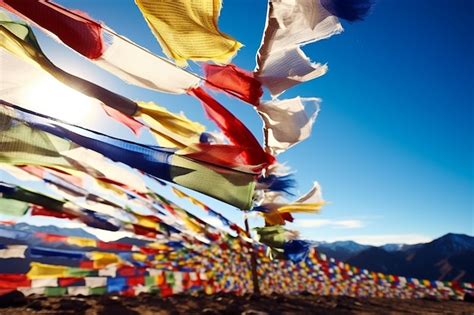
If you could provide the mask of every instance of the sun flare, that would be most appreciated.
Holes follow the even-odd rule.
[[[25,104],[31,104],[30,109],[40,112],[40,113],[48,115],[74,123],[84,122],[90,115],[94,107],[94,101],[90,98],[48,76],[45,76],[31,85],[25,90],[24,97]]]

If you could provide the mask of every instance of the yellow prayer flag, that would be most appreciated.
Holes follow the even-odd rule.
[[[35,262],[31,262],[29,271],[26,276],[30,279],[34,279],[55,278],[66,277],[67,273],[68,267],[53,265],[44,264]]]
[[[132,256],[134,260],[138,261],[143,262],[147,261],[147,255],[140,253],[133,253]]]
[[[186,60],[190,59],[197,61],[213,61],[217,63],[228,63],[242,45],[234,39],[218,30],[218,19],[222,5],[222,0],[179,0],[167,1],[145,0],[134,0],[139,8],[153,33],[162,47],[166,55],[176,60],[178,65],[186,65]]]
[[[119,263],[120,259],[116,254],[103,252],[91,252],[89,253],[91,260],[95,261],[93,263],[95,269],[105,268],[107,266],[111,264]]]
[[[193,220],[188,218],[184,218],[183,220],[187,228],[197,233],[204,232],[203,226],[202,228],[198,223],[197,223]]]
[[[154,249],[161,250],[165,251],[170,249],[170,247],[165,244],[159,243],[150,243],[146,245],[148,246],[147,247],[153,248]]]
[[[166,259],[166,256],[162,254],[158,254],[160,255],[155,255],[155,261],[162,261]]]
[[[96,240],[92,239],[83,238],[79,237],[68,237],[67,239],[67,243],[71,245],[75,245],[81,247],[97,247],[97,243]]]
[[[301,212],[305,213],[310,212],[318,212],[325,203],[326,202],[322,202],[318,203],[294,203],[281,207],[277,209],[278,212],[283,213],[287,212],[294,213]]]
[[[136,215],[135,216],[138,220],[137,224],[144,227],[153,229],[157,230],[159,227],[159,223],[156,222],[144,216]]]
[[[155,137],[160,145],[166,147],[170,147],[185,148],[193,144],[198,143],[201,133],[205,131],[205,126],[197,122],[192,121],[183,115],[174,114],[162,107],[152,102],[142,102],[138,101],[138,111],[134,116],[143,119],[147,126],[151,128],[152,133]]]
[[[212,286],[208,285],[205,287],[205,293],[208,295],[212,295],[214,292],[214,290]]]
[[[114,184],[110,183],[100,180],[95,180],[96,184],[105,189],[110,190],[119,195],[124,196],[127,194],[122,190],[115,186]]]
[[[205,210],[207,209],[207,206],[202,202],[188,195],[174,187],[172,187],[172,191],[179,197],[188,199],[190,202],[199,207]]]

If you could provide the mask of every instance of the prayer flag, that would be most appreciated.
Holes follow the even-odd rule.
[[[2,248],[2,245],[0,245],[0,259],[17,258],[25,258],[25,252],[28,246],[24,245],[8,245],[4,247],[6,248]]]
[[[223,91],[255,106],[259,106],[260,98],[263,94],[261,83],[255,78],[253,73],[243,70],[232,64],[223,66],[208,64],[203,64],[203,69],[206,75],[206,79],[205,83],[207,87],[221,91]]]
[[[314,98],[303,98],[297,97],[297,98],[282,100],[274,100],[266,102],[262,102],[257,108],[257,110],[264,122],[265,145],[268,151],[275,155],[283,152],[298,143],[306,139],[310,136],[313,125],[319,111],[319,105],[320,99]],[[311,107],[311,113],[309,116],[306,112],[305,107]]]
[[[207,61],[213,61],[217,63],[228,63],[242,45],[231,37],[219,31],[217,27],[218,23],[218,19],[222,5],[221,0],[183,0],[169,1],[135,0],[135,2],[142,13],[150,28],[162,47],[166,55],[176,60],[179,65],[186,65],[186,60]]]
[[[327,72],[327,66],[311,62],[301,50],[300,46],[323,39],[342,32],[343,29],[337,18],[328,11],[321,5],[320,0],[269,0],[266,28],[261,46],[258,52],[256,73],[258,78],[270,91],[272,95],[279,95],[289,88],[299,83],[313,79],[323,75]]]

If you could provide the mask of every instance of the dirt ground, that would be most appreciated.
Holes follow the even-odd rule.
[[[38,297],[20,298],[0,308],[0,314],[18,315],[27,314],[83,314],[87,315],[96,314],[118,315],[123,314],[401,314],[474,314],[474,303],[455,301],[418,300],[408,300],[373,298],[330,297],[324,296],[299,295],[295,296],[274,295],[268,296],[236,296],[229,294],[220,294],[212,296],[198,295],[200,296],[178,295],[163,299],[151,294],[146,294],[136,297],[99,296],[83,297]]]

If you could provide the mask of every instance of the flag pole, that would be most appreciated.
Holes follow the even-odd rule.
[[[252,277],[254,292],[255,295],[260,295],[260,290],[258,277],[257,270],[257,259],[255,249],[255,247],[253,243],[251,243],[251,249],[250,253],[251,257],[251,267]],[[244,221],[246,233],[249,238],[251,238],[248,220],[248,218],[245,214]]]

